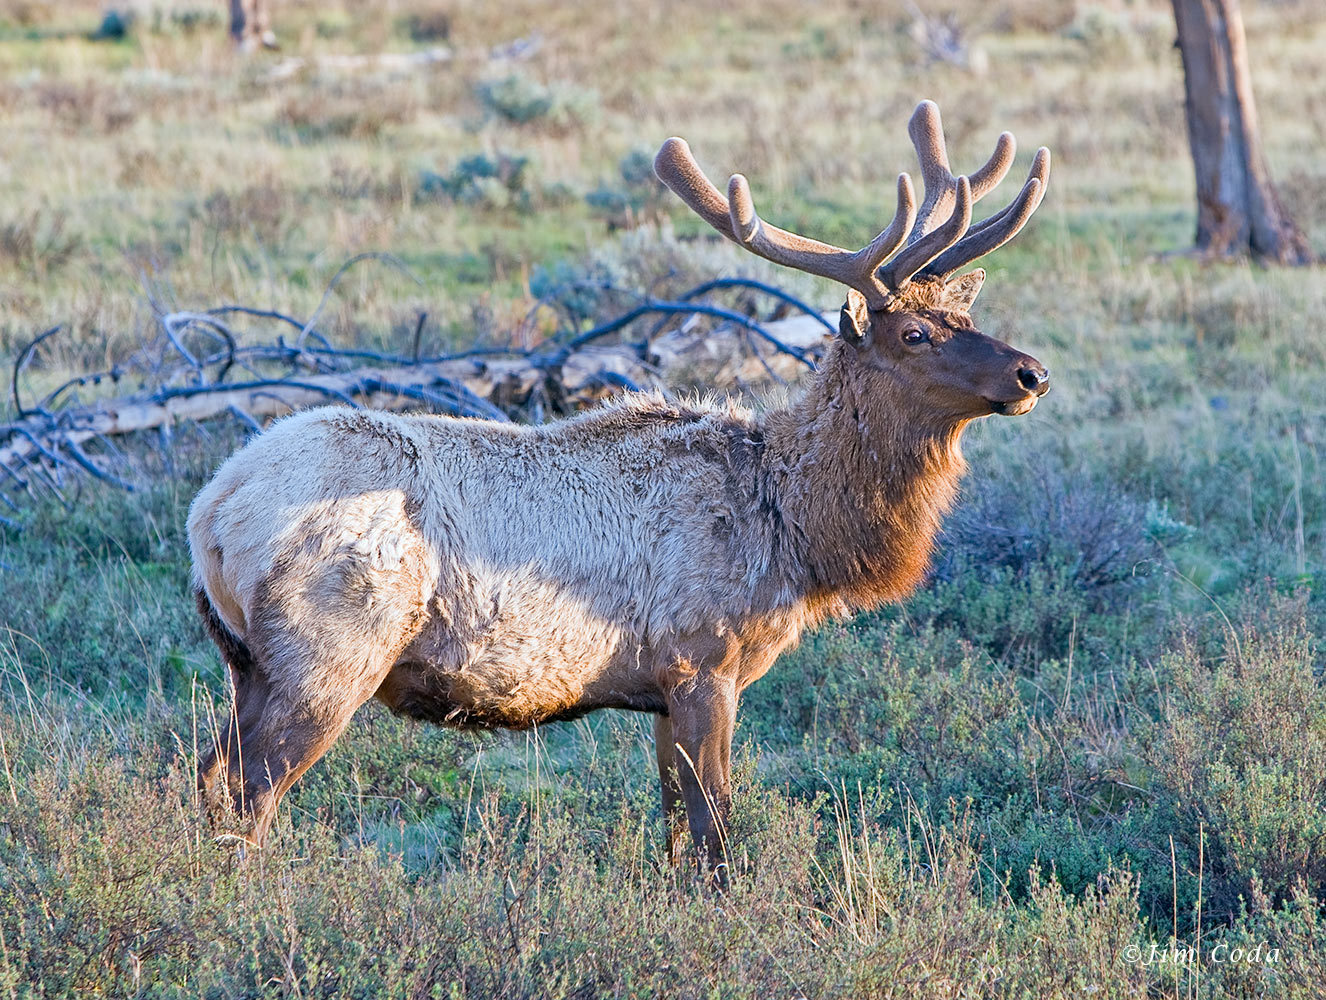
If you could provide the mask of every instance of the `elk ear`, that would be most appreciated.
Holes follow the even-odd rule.
[[[862,347],[868,342],[871,325],[868,303],[863,295],[854,289],[848,289],[846,301],[841,309],[839,321],[839,333],[843,340],[855,347]]]
[[[969,312],[983,285],[986,275],[984,268],[979,268],[951,280],[944,286],[944,305],[946,309],[961,312]]]

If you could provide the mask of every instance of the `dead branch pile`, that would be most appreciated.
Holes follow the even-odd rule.
[[[746,279],[724,279],[699,286],[672,300],[641,298],[634,306],[593,328],[542,342],[534,348],[483,347],[437,356],[421,356],[420,341],[426,316],[420,315],[410,353],[398,354],[334,346],[314,325],[273,310],[231,304],[200,311],[153,310],[160,335],[125,365],[72,378],[32,404],[23,402],[19,378],[39,344],[60,332],[57,326],[36,337],[17,357],[11,378],[12,420],[0,424],[0,505],[18,513],[12,493],[46,491],[61,499],[65,478],[88,476],[132,490],[132,472],[112,437],[155,429],[168,444],[173,425],[231,414],[257,433],[265,420],[305,407],[327,403],[425,411],[499,420],[525,419],[537,422],[574,411],[622,389],[664,388],[681,384],[738,387],[788,381],[812,365],[832,326],[822,314],[776,288]],[[770,322],[703,300],[727,288],[773,298],[780,313],[795,310],[800,314]],[[294,332],[242,345],[234,327],[236,317]],[[111,398],[82,398],[130,381],[141,384],[137,391]]]

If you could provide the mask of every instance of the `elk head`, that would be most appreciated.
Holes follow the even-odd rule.
[[[1040,362],[976,330],[969,313],[986,275],[981,268],[953,277],[961,268],[1007,242],[1023,227],[1043,197],[1050,167],[1049,149],[1039,148],[1020,194],[1001,211],[973,226],[972,205],[1001,182],[1014,161],[1015,141],[1011,133],[1000,134],[992,157],[972,175],[956,177],[951,173],[937,105],[925,100],[913,112],[908,129],[921,166],[925,195],[918,211],[910,177],[904,173],[897,180],[897,210],[891,223],[866,247],[853,252],[779,229],[758,217],[745,176],[732,175],[726,199],[705,177],[682,138],[668,138],[655,158],[655,174],[694,211],[719,232],[765,259],[837,281],[849,287],[838,328],[848,362],[863,367],[874,377],[887,381],[931,418],[957,423],[993,413],[1019,416],[1030,411],[1049,386],[1048,372]]]

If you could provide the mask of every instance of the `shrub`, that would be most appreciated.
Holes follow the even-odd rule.
[[[33,91],[37,105],[49,114],[58,127],[77,133],[109,134],[125,130],[137,120],[145,102],[132,93],[100,81],[91,80],[79,83],[52,80],[35,85]]]
[[[424,43],[436,43],[449,41],[452,33],[452,16],[450,11],[429,11],[410,14],[401,23],[402,30],[412,41]]]
[[[963,495],[940,540],[930,585],[909,602],[910,613],[938,627],[951,627],[998,658],[1028,671],[1041,661],[1067,659],[1081,645],[1096,656],[1125,642],[1119,616],[1156,615],[1164,581],[1156,570],[1165,558],[1163,545],[1180,544],[1192,533],[1163,506],[1138,500],[1096,472],[1044,460],[1010,469],[1001,464],[983,465],[964,485]]]
[[[666,196],[666,189],[653,174],[653,156],[648,150],[636,149],[624,156],[618,164],[619,184],[602,184],[596,189],[586,194],[585,201],[589,206],[607,217],[612,225],[627,226],[643,213],[659,208]]]
[[[536,124],[560,131],[587,124],[596,116],[598,94],[564,85],[545,85],[520,74],[481,81],[475,87],[476,97],[487,113],[512,124],[521,125]]]
[[[269,182],[260,182],[235,190],[218,189],[207,195],[198,208],[198,213],[208,229],[224,236],[237,237],[253,234],[263,243],[274,244],[288,239],[299,222],[300,214],[296,206],[295,192],[289,188]]]
[[[67,217],[65,213],[38,208],[25,215],[0,225],[0,267],[45,276],[61,269],[75,254],[81,246],[81,239],[65,232]]]
[[[381,87],[361,92],[338,93],[334,91],[317,90],[288,97],[278,109],[273,125],[277,137],[304,143],[316,143],[336,138],[360,140],[374,140],[391,130],[410,124],[417,118],[419,109],[413,89],[403,87]]]
[[[1050,995],[1054,985],[1108,984],[1113,995],[1146,990],[1153,973],[1117,960],[1121,949],[1140,940],[1129,877],[1116,873],[1077,901],[1040,879],[1025,907],[992,890],[967,838],[935,831],[928,853],[918,854],[839,800],[826,830],[813,808],[761,787],[738,790],[738,814],[760,820],[742,843],[738,877],[727,895],[716,899],[661,862],[650,815],[629,800],[604,813],[601,827],[528,795],[477,794],[464,828],[439,831],[455,849],[442,864],[410,869],[403,855],[347,846],[334,827],[285,814],[268,849],[239,861],[231,841],[208,832],[190,790],[189,755],[143,746],[132,729],[61,743],[59,709],[45,704],[16,713],[0,708],[11,772],[23,789],[0,838],[1,984],[35,997],[82,995],[216,996],[279,993],[321,996],[709,996],[718,981],[728,997],[908,995],[917,978],[942,985],[1015,983],[1014,995]]]
[[[427,195],[442,195],[457,202],[493,209],[513,207],[528,211],[536,197],[534,181],[534,165],[529,157],[499,152],[494,154],[479,153],[460,160],[447,176],[424,170],[420,178],[420,192]]]
[[[1315,642],[1307,628],[1304,600],[1262,595],[1267,604],[1257,620],[1231,636],[1217,656],[1205,655],[1191,644],[1161,662],[1162,696],[1157,718],[1137,725],[1137,751],[1151,779],[1156,805],[1150,824],[1153,836],[1174,836],[1189,897],[1200,866],[1204,876],[1205,910],[1210,918],[1232,919],[1255,889],[1277,904],[1291,898],[1300,882],[1320,894],[1326,886],[1326,854],[1318,846],[1326,841],[1326,691],[1316,659]]]

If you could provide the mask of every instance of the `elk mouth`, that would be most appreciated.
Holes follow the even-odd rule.
[[[1035,393],[1031,393],[1019,399],[1009,401],[987,400],[993,414],[1009,416],[1018,416],[1027,414],[1034,408],[1041,394]]]
[[[1004,400],[986,399],[993,413],[1001,415],[1017,416],[1029,413],[1035,406],[1039,398],[1048,392],[1050,386],[1049,371],[1042,365],[1033,359],[1024,356],[1023,361],[1017,372],[1017,383],[1026,391],[1025,395],[1013,400]]]

